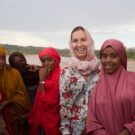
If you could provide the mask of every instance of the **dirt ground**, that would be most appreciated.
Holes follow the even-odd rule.
[[[134,71],[135,73],[135,60],[129,60],[128,58],[128,65],[127,63],[128,66],[127,67],[128,71]]]

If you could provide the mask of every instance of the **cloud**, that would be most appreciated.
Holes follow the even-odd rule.
[[[10,31],[0,31],[0,43],[5,44],[25,46],[37,46],[44,47],[51,46],[57,48],[63,49],[64,48],[68,48],[68,43],[69,37],[68,39],[69,34],[67,32],[63,31],[44,32],[26,32]]]
[[[61,49],[69,48],[69,44],[70,32],[72,31],[66,30],[62,31],[58,30],[46,32],[39,31],[31,32],[27,32],[11,31],[7,31],[3,30],[5,31],[0,31],[0,43],[7,44],[11,44],[23,46],[38,46],[45,47],[50,46]],[[135,24],[130,25],[126,24],[128,25],[112,25],[96,27],[92,27],[92,29],[89,29],[89,26],[88,28],[95,42],[95,48],[98,49],[100,48],[103,41],[109,38],[115,38],[120,40],[124,42],[128,48],[131,47],[135,47],[135,42],[134,38],[135,34]]]
[[[0,31],[0,43],[7,44],[19,45],[26,46],[48,46],[49,44],[53,44],[52,43],[48,41],[48,40],[44,38],[44,39],[37,36],[35,36],[30,33],[23,32],[9,31]]]
[[[101,27],[97,27],[93,28],[92,32],[97,33],[118,33],[116,34],[125,33],[131,33],[129,34],[134,33],[135,33],[135,24],[131,25],[132,24],[128,25],[114,25]]]

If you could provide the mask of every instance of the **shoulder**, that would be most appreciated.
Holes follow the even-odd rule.
[[[65,67],[61,70],[61,74],[60,79],[62,83],[64,81],[68,83],[69,82],[72,80],[84,80],[82,76],[81,76],[77,70],[69,66],[70,67]]]
[[[127,71],[128,77],[130,78],[134,78],[135,80],[135,72]]]
[[[135,89],[135,72],[127,71],[127,73],[126,80],[128,84],[131,88]]]
[[[99,72],[92,72],[90,76],[90,78],[95,79],[93,80],[98,81],[99,77]]]
[[[132,82],[134,82],[135,80],[135,72],[128,71],[127,73],[128,79],[129,80]]]
[[[72,74],[76,72],[70,65],[69,67],[65,67],[61,68],[61,75],[68,74]]]
[[[21,76],[19,71],[16,69],[9,66],[6,67],[9,74],[12,74],[12,77],[19,76]]]

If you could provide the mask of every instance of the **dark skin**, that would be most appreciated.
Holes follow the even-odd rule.
[[[40,68],[39,72],[39,76],[40,82],[42,82],[46,80],[47,75],[53,71],[55,64],[55,60],[53,59],[49,56],[44,56],[41,58],[42,68]],[[40,90],[41,92],[45,90],[45,88],[44,83],[39,83]]]
[[[21,58],[23,57],[15,56],[13,60],[13,67],[17,69],[21,72],[21,68],[18,67],[18,65],[21,65],[29,70],[29,71],[34,72],[38,71],[40,68],[39,66],[33,65],[28,65],[25,60],[26,59]]]
[[[101,62],[105,73],[106,72],[108,74],[113,74],[116,70],[117,72],[117,70],[121,64],[120,57],[119,56],[113,48],[109,46],[110,47],[105,48],[102,53],[101,58]],[[130,135],[130,131],[129,130],[125,128],[125,129],[121,131],[118,135]],[[89,134],[90,133],[86,134],[89,135]],[[92,134],[94,134],[93,132]]]
[[[0,55],[0,72],[4,72],[3,71],[6,65],[6,55]],[[4,101],[0,103],[0,111],[6,106],[7,106],[14,103],[12,100],[11,100],[8,99]],[[24,114],[26,115],[22,115],[19,120],[18,120],[20,125],[25,122],[29,114]]]
[[[104,71],[109,74],[113,74],[119,67],[121,64],[119,56],[112,47],[109,47],[105,48],[103,52],[101,57],[101,61]]]
[[[113,48],[109,46],[110,47],[105,48],[103,52],[101,57],[101,61],[104,71],[109,74],[113,74],[118,68],[121,64],[119,56]],[[128,129],[125,129],[118,134],[119,135],[130,135],[130,133]]]

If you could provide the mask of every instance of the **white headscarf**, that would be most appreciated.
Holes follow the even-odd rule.
[[[82,74],[84,76],[86,76],[90,74],[92,72],[98,70],[100,63],[96,56],[94,52],[94,42],[89,32],[85,29],[84,30],[84,31],[86,35],[87,45],[88,45],[87,50],[87,55],[84,61],[81,60],[76,57],[78,56],[76,56],[72,47],[72,42],[70,37],[69,47],[70,45],[71,59],[71,63],[70,63],[72,67],[78,69],[81,75]],[[82,30],[81,28],[80,30]]]

